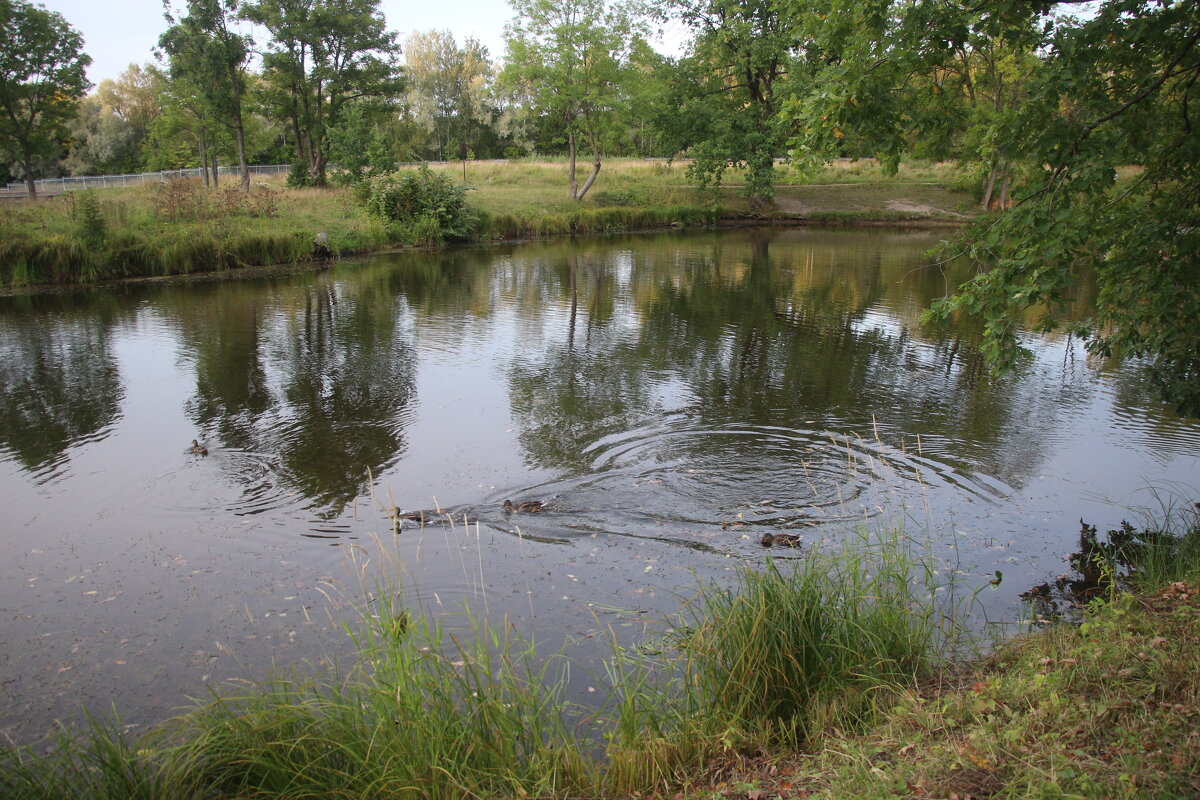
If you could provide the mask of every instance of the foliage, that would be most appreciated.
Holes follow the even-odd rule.
[[[307,159],[310,173],[316,185],[324,185],[330,156],[330,132],[341,123],[343,111],[353,103],[374,100],[386,105],[398,97],[402,89],[397,60],[399,53],[395,32],[387,31],[379,0],[261,0],[243,5],[242,16],[266,28],[270,36],[263,59],[264,99],[273,117],[290,122],[298,158]]]
[[[480,143],[483,127],[491,122],[494,111],[490,100],[493,71],[486,48],[474,39],[468,38],[460,48],[449,31],[430,31],[411,34],[406,42],[406,75],[409,82],[407,97],[413,117],[434,136],[433,156],[440,160],[457,158],[459,153],[455,143],[475,150]]]
[[[1021,357],[1017,317],[1032,308],[1038,329],[1055,329],[1081,269],[1094,269],[1100,289],[1096,318],[1072,328],[1096,355],[1122,354],[1147,357],[1164,397],[1185,413],[1200,414],[1200,261],[1196,238],[1200,193],[1200,133],[1193,118],[1200,94],[1200,25],[1194,3],[1105,0],[1088,20],[1051,16],[1053,2],[915,3],[881,0],[848,0],[821,5],[798,17],[818,69],[808,90],[790,101],[783,114],[798,130],[791,142],[797,160],[811,165],[853,146],[871,150],[892,165],[918,141],[926,152],[954,153],[980,164],[982,207],[1017,207],[980,223],[943,255],[966,253],[979,264],[979,276],[932,309],[933,318],[963,312],[981,317],[985,325],[984,351],[999,370],[1012,367]],[[1118,181],[1118,168],[1131,168],[1137,173]]]
[[[75,203],[75,211],[80,231],[80,237],[89,248],[97,249],[104,245],[107,235],[107,226],[96,193],[90,189],[73,194],[72,198]]]
[[[661,134],[673,151],[686,151],[693,160],[689,170],[703,186],[719,184],[726,169],[732,165],[746,170],[745,193],[754,208],[764,208],[774,194],[774,159],[782,153],[788,123],[779,114],[786,84],[797,81],[803,65],[795,53],[799,44],[792,20],[778,0],[673,0],[667,5],[681,15],[681,20],[696,32],[691,53],[677,64],[670,91],[661,106],[657,121]]]
[[[370,118],[368,107],[364,104],[353,104],[346,108],[339,123],[329,130],[329,155],[339,168],[334,180],[341,185],[353,185],[368,178],[393,172],[396,168],[396,160],[382,126]]]
[[[398,223],[413,230],[418,241],[460,240],[468,238],[475,224],[476,218],[466,200],[464,188],[455,184],[446,174],[432,171],[424,165],[418,170],[377,177],[364,183],[360,195],[368,212],[378,218]]]
[[[602,165],[602,141],[608,128],[614,125],[623,99],[621,88],[626,57],[639,27],[631,10],[605,4],[604,0],[514,0],[517,19],[506,28],[507,62],[500,80],[525,101],[529,112],[547,118],[567,144],[569,198],[581,201],[596,181]],[[576,162],[581,147],[591,153],[592,170],[581,186],[576,175]]]
[[[233,30],[238,0],[187,0],[187,15],[175,22],[160,36],[159,45],[169,58],[171,79],[186,92],[194,92],[197,105],[230,130],[236,141],[242,189],[249,190],[243,106],[247,88],[247,73],[252,43],[249,38]]]
[[[30,198],[35,196],[34,157],[56,154],[62,143],[66,126],[74,115],[77,100],[89,87],[84,71],[92,59],[83,52],[83,38],[61,15],[20,0],[0,0],[0,148],[10,148],[20,158]]]
[[[152,124],[161,111],[160,95],[164,78],[157,69],[131,64],[116,80],[103,79],[93,94],[83,100],[72,126],[70,155],[64,163],[72,174],[105,174],[138,172],[142,170],[143,152]]]
[[[1192,3],[1149,4],[1111,0],[1089,21],[1060,25],[1046,42],[1047,54],[1026,89],[1031,99],[1002,131],[1001,147],[1024,154],[1031,166],[1018,208],[978,226],[966,237],[967,251],[987,268],[932,311],[939,318],[960,310],[980,316],[986,324],[985,349],[997,365],[1011,364],[1021,353],[1012,318],[1026,308],[1038,309],[1038,328],[1054,329],[1081,267],[1093,267],[1100,288],[1095,318],[1070,330],[1087,338],[1089,352],[1147,357],[1163,397],[1185,414],[1200,415],[1200,232],[1200,126],[1192,118],[1200,101],[1200,21]],[[1137,173],[1119,181],[1117,167],[1134,164]]]

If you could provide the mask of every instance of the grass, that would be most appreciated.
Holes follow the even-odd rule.
[[[1086,606],[1081,624],[1060,623],[1007,642],[986,658],[937,670],[915,688],[900,691],[890,709],[859,731],[829,725],[806,752],[780,752],[750,760],[727,759],[710,769],[710,777],[691,786],[687,796],[713,800],[738,797],[875,798],[907,797],[1014,798],[1190,798],[1200,796],[1200,575],[1200,514],[1196,508],[1166,508],[1167,526],[1160,515],[1153,531],[1138,538],[1148,546],[1123,552],[1136,555],[1124,564],[1113,558],[1105,568],[1124,579],[1109,583],[1106,595]],[[1127,527],[1110,532],[1108,541],[1126,542]]]
[[[0,285],[14,288],[229,270],[245,266],[306,263],[314,258],[314,238],[323,232],[333,253],[343,255],[412,244],[423,237],[368,216],[347,189],[289,189],[277,178],[256,184],[248,197],[229,184],[208,192],[196,181],[118,189],[93,190],[35,201],[0,203],[0,223],[7,233],[0,245]],[[481,218],[474,238],[489,241],[596,234],[673,227],[707,226],[732,220],[828,223],[960,221],[973,204],[954,165],[905,164],[896,177],[884,176],[874,162],[837,162],[802,183],[781,167],[775,210],[766,215],[752,214],[741,192],[737,170],[730,170],[725,185],[700,191],[688,175],[685,163],[615,159],[604,164],[599,181],[584,201],[577,203],[567,198],[564,161],[467,162],[468,199]],[[456,181],[463,181],[462,164],[438,167]]]
[[[645,652],[616,646],[606,668],[609,702],[603,709],[576,709],[564,694],[571,663],[562,655],[541,653],[507,626],[476,625],[472,637],[456,637],[403,608],[392,582],[371,589],[354,633],[359,653],[347,671],[284,675],[210,701],[132,741],[115,724],[95,724],[78,739],[63,734],[46,756],[12,748],[0,753],[0,794],[7,798],[320,798],[643,797],[673,793],[692,798],[830,797],[1194,797],[1200,790],[1200,633],[1200,523],[1191,514],[1182,533],[1141,551],[1141,563],[1166,563],[1150,550],[1169,545],[1174,573],[1134,571],[1138,594],[1111,589],[1105,600],[1090,607],[1083,625],[1061,625],[1009,642],[989,657],[966,665],[939,659],[956,628],[951,613],[933,603],[932,571],[899,534],[833,551],[742,572],[734,587],[706,586],[673,629],[673,646]],[[1156,587],[1149,583],[1185,574],[1186,578]]]

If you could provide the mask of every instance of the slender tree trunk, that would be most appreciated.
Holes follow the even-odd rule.
[[[998,164],[994,162],[988,174],[984,187],[980,204],[980,208],[985,211],[989,209],[997,175]]]
[[[199,158],[204,182],[206,189],[211,188],[206,137],[202,132],[198,141]]]
[[[1005,162],[1003,166],[1003,173],[998,204],[998,209],[1003,210],[1008,207],[1008,191],[1010,179],[1010,166],[1009,162]]]
[[[27,146],[24,150],[24,155],[23,162],[25,174],[25,181],[29,200],[36,199],[37,195],[36,188],[36,183],[33,174],[32,152]]]
[[[568,173],[569,193],[570,200],[578,200],[577,190],[578,186],[576,178],[577,144],[574,133],[569,131],[568,135],[569,157]]]
[[[235,129],[239,160],[240,180],[240,184],[243,191],[248,192],[250,182],[247,157],[246,155],[244,135],[244,126],[239,112]]]
[[[598,176],[601,166],[601,157],[599,151],[598,144],[594,132],[589,131],[589,140],[594,159],[592,172],[575,198],[577,201],[582,200],[594,183]]]

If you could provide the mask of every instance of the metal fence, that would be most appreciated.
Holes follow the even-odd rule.
[[[45,179],[35,181],[36,191],[39,197],[61,194],[65,192],[93,188],[108,188],[133,186],[167,181],[175,178],[192,177],[201,177],[203,171],[199,168],[121,175],[99,176],[86,176]],[[250,175],[271,175],[286,174],[291,169],[290,165],[269,165],[265,166],[249,166]],[[27,198],[27,188],[25,182],[8,184],[7,188],[0,188],[0,198]],[[237,166],[220,166],[219,176],[237,176],[239,171]]]

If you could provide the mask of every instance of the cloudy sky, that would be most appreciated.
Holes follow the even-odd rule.
[[[131,63],[144,63],[154,59],[152,51],[165,27],[162,0],[35,0],[51,10],[61,13],[85,38],[85,51],[94,59],[88,72],[93,84],[105,78],[114,78]],[[409,33],[437,29],[451,31],[461,44],[468,36],[478,39],[487,47],[494,61],[503,56],[503,26],[514,16],[507,0],[382,0],[381,6],[390,29],[398,31],[402,42]],[[173,4],[177,9],[184,4],[177,0]]]

